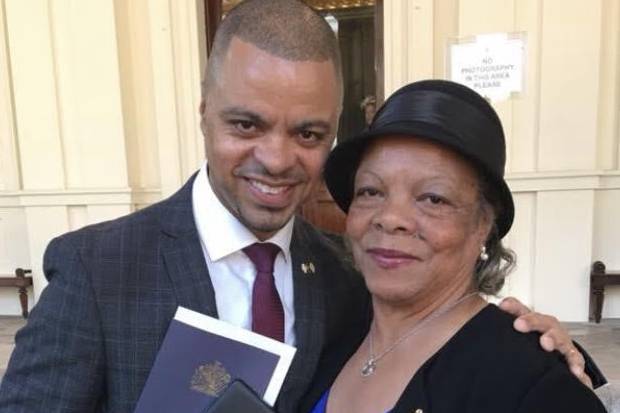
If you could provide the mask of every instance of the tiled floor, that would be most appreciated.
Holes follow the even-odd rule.
[[[573,338],[583,345],[596,361],[599,366],[610,381],[620,384],[620,319],[603,320],[599,325],[591,323],[567,323],[566,325]],[[0,377],[5,371],[14,343],[14,336],[17,330],[24,325],[24,320],[20,317],[0,317]]]
[[[590,353],[609,381],[620,385],[620,319],[608,319],[602,320],[601,324],[587,323],[565,323],[573,339],[577,341]]]
[[[0,376],[4,374],[9,358],[14,346],[14,338],[16,331],[25,324],[25,320],[20,317],[8,317],[4,316],[0,318]]]

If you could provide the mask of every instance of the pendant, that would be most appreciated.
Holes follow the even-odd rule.
[[[375,358],[370,358],[364,365],[362,369],[361,368],[361,373],[362,377],[367,377],[371,375],[375,372],[376,368],[376,363],[374,359]]]

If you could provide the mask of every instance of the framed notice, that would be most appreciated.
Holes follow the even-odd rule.
[[[451,80],[466,85],[492,101],[501,101],[523,92],[524,88],[525,55],[526,43],[525,33],[499,33],[479,35],[472,37],[453,40],[448,44],[447,59],[447,77]]]

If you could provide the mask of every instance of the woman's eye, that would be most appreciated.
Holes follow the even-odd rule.
[[[425,194],[421,199],[421,201],[424,201],[434,206],[439,206],[448,204],[447,200],[441,196],[434,194]]]
[[[443,204],[444,202],[443,198],[440,197],[435,195],[432,195],[428,197],[428,198],[431,203],[436,205]]]
[[[373,197],[379,195],[379,191],[377,189],[368,187],[363,187],[358,189],[355,193],[356,197]]]

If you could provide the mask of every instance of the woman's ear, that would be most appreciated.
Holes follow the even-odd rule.
[[[479,223],[480,245],[485,245],[491,236],[494,228],[495,218],[495,214],[492,207],[486,202],[482,200],[481,207],[481,212],[479,218]]]

